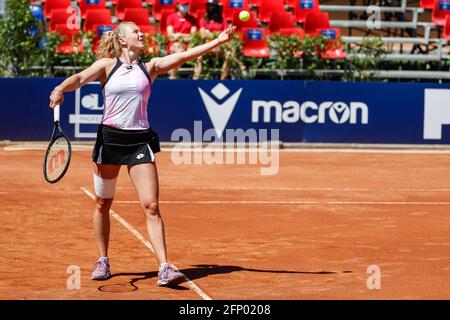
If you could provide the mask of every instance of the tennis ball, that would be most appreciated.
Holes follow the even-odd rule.
[[[240,12],[239,17],[241,21],[245,22],[249,20],[250,18],[250,13],[247,11],[244,10]]]

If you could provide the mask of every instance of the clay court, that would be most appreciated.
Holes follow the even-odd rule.
[[[75,148],[69,171],[60,182],[50,186],[43,178],[42,167],[45,146],[38,150],[22,150],[13,146],[7,146],[0,149],[0,204],[1,212],[0,299],[256,299],[450,299],[450,154],[450,150],[283,150],[280,154],[280,170],[276,176],[261,176],[258,165],[174,165],[167,149],[158,154],[161,212],[165,222],[169,258],[190,280],[175,288],[156,287],[157,271],[156,260],[146,239],[144,216],[125,168],[121,170],[111,222],[110,260],[113,277],[103,283],[90,280],[91,268],[97,257],[91,216],[94,208],[90,148]],[[81,289],[67,289],[67,279],[72,275],[66,272],[69,266],[79,266],[81,271]],[[368,266],[379,266],[381,273],[381,289],[368,289]]]

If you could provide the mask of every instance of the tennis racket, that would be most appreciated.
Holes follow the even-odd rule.
[[[44,176],[47,182],[51,183],[55,183],[61,179],[65,174],[69,166],[71,157],[71,146],[70,142],[63,132],[60,126],[60,106],[58,105],[53,109],[54,115],[54,124],[53,133],[45,155],[43,171],[44,171]]]

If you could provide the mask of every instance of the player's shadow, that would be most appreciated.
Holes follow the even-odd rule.
[[[224,266],[212,264],[201,264],[197,265],[193,265],[193,268],[180,269],[181,272],[186,275],[187,278],[191,280],[195,280],[213,275],[244,271],[253,272],[283,274],[299,274],[322,275],[342,273],[352,273],[352,271],[343,271],[339,272],[331,271],[302,271],[280,270],[268,270],[248,268],[237,266]],[[137,273],[117,273],[112,275],[111,279],[118,277],[129,276],[133,277],[124,283],[110,284],[103,285],[98,288],[99,291],[108,292],[113,292],[117,293],[134,291],[138,290],[137,282],[149,279],[156,280],[158,274],[156,271]],[[176,285],[169,287],[176,290],[190,290],[183,286]]]
[[[218,274],[225,274],[229,273],[242,271],[255,272],[265,273],[286,274],[309,274],[313,275],[330,274],[336,274],[339,272],[331,271],[302,271],[280,270],[265,270],[261,269],[245,268],[238,266],[223,266],[211,264],[201,264],[197,265],[192,265],[197,268],[192,268],[180,270],[190,279],[193,280]],[[352,273],[352,271],[343,271],[340,273]]]

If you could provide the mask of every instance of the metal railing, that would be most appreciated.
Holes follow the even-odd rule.
[[[367,12],[368,9],[374,7],[375,5],[370,6],[336,5],[320,5],[320,10],[327,12]],[[394,13],[399,12],[416,11],[419,13],[425,12],[423,8],[411,7],[407,7],[407,0],[402,0],[400,7],[382,6],[378,6],[381,12],[390,12]]]

